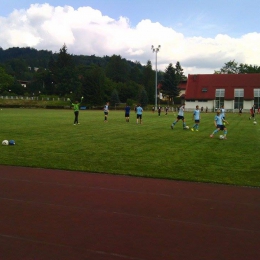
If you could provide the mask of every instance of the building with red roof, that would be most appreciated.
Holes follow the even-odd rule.
[[[213,111],[218,108],[224,105],[225,109],[232,111],[238,110],[241,106],[244,110],[249,110],[255,103],[256,108],[260,107],[260,74],[189,74],[186,87],[185,98],[186,110],[194,109],[198,105],[205,108],[208,107],[209,111]]]

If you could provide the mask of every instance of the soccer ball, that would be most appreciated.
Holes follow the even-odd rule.
[[[224,138],[224,135],[220,135],[219,138],[221,140],[225,139]]]
[[[255,121],[252,123],[256,125],[258,123]]]
[[[2,143],[2,145],[6,145],[5,146],[9,145],[9,141],[7,140],[3,140]]]
[[[14,140],[10,140],[9,143],[9,145],[15,145],[15,141]]]
[[[185,129],[189,129],[189,126],[185,126]]]

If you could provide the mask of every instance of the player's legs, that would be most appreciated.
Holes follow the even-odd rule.
[[[104,121],[107,122],[108,112],[104,112]]]
[[[74,120],[74,124],[78,124],[78,115],[79,111],[75,111],[74,114],[75,116]]]
[[[226,134],[227,136],[227,128],[224,128],[223,132],[224,130],[224,139],[227,139]]]
[[[182,119],[183,123],[183,129],[185,129],[186,125],[185,119],[184,118]]]
[[[218,131],[219,133],[220,128],[218,128],[214,130],[210,136],[211,137],[213,137]]]

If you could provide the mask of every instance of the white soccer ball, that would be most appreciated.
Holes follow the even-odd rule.
[[[189,129],[189,126],[184,127],[187,129]]]
[[[219,138],[221,140],[225,139],[224,138],[224,135],[220,135]]]
[[[252,123],[256,125],[258,123],[255,121]]]
[[[9,145],[9,141],[7,140],[3,140],[2,143],[2,145],[7,145],[5,146]]]

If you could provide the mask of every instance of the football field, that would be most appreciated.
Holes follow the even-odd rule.
[[[136,124],[136,114],[131,111],[129,124],[124,120],[124,111],[109,110],[108,123],[104,123],[103,111],[80,111],[79,118],[80,125],[73,125],[74,114],[72,110],[24,109],[2,109],[0,113],[1,127],[0,135],[2,140],[15,140],[16,144],[12,146],[1,146],[0,159],[1,164],[42,168],[61,169],[148,177],[205,182],[220,183],[250,186],[260,186],[260,154],[259,150],[260,140],[260,119],[258,124],[254,125],[252,120],[248,120],[249,114],[243,114],[227,113],[226,118],[229,123],[228,128],[227,140],[219,140],[216,134],[212,140],[209,136],[215,128],[213,122],[215,113],[202,113],[200,126],[198,132],[193,132],[189,130],[183,130],[181,120],[177,123],[174,129],[170,129],[170,125],[176,119],[176,113],[170,112],[167,116],[162,113],[160,117],[150,111],[143,111],[143,125]],[[193,127],[192,113],[185,112],[185,118],[188,126]],[[256,119],[260,118],[257,114]]]

